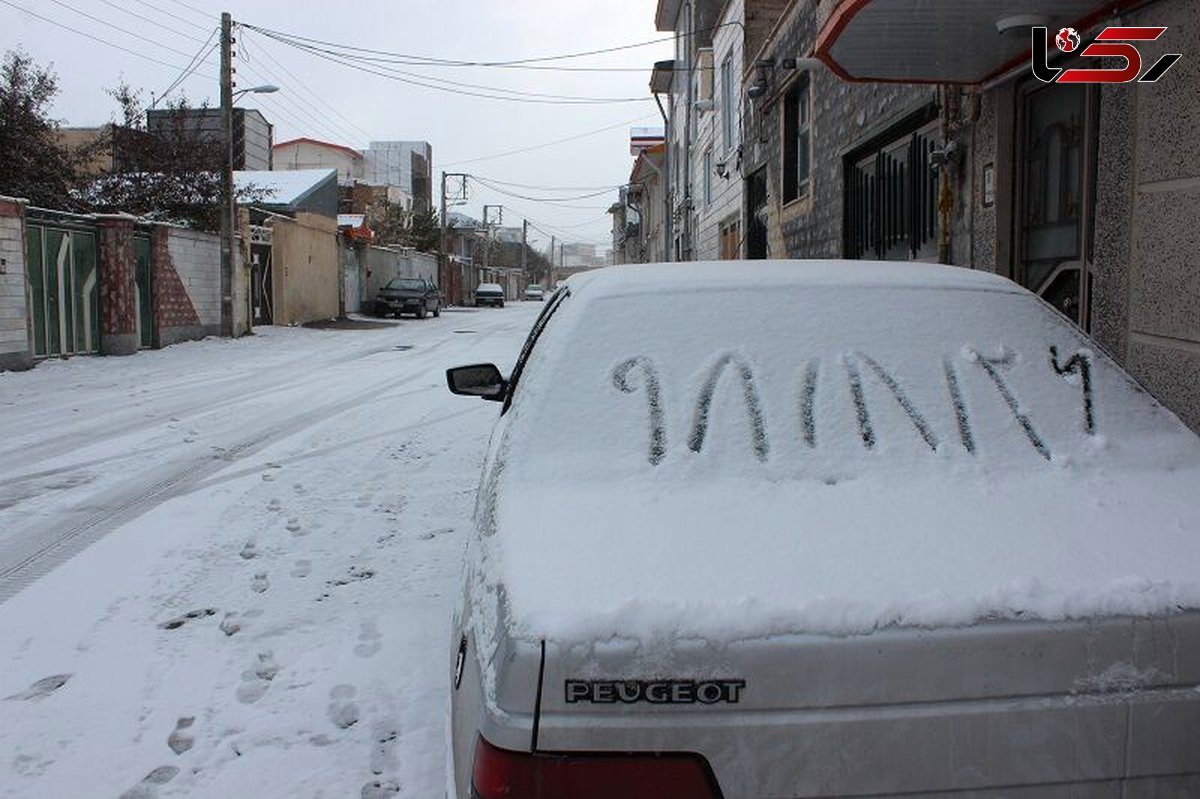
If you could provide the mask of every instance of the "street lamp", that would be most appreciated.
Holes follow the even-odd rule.
[[[279,92],[281,87],[271,84],[262,85],[240,90],[233,93],[231,99],[235,99],[241,95],[249,93],[262,94],[267,94]]]

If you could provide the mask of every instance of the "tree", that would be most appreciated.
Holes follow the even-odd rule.
[[[219,230],[221,215],[222,171],[224,155],[220,139],[204,131],[191,110],[205,111],[207,106],[191,109],[185,97],[166,105],[170,115],[166,124],[148,130],[141,91],[122,84],[109,92],[117,103],[119,119],[112,126],[113,171],[92,183],[84,193],[88,205],[96,212],[124,212],[148,219],[181,223],[202,230]],[[238,190],[237,201],[244,203],[262,200],[264,192],[252,186]]]
[[[368,214],[368,224],[375,234],[377,242],[382,246],[391,246],[412,248],[420,252],[433,252],[439,247],[440,229],[436,211],[407,211],[401,205],[385,201],[371,208]]]
[[[35,205],[53,208],[74,209],[76,205],[71,190],[76,178],[78,155],[60,143],[59,123],[49,116],[49,105],[58,92],[57,77],[51,70],[38,67],[27,53],[19,50],[6,52],[0,69],[0,193],[25,198]]]

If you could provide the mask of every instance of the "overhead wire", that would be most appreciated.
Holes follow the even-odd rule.
[[[170,63],[130,48],[106,40],[84,31],[25,8],[9,0],[0,0],[5,5],[27,14],[32,17],[64,30],[74,33],[90,40],[114,49],[156,64],[178,70],[184,69],[177,64]],[[197,72],[193,73],[213,80],[217,80],[216,76]]]
[[[583,105],[616,104],[651,101],[651,97],[592,97],[531,92],[454,81],[378,65],[368,66],[353,56],[317,48],[251,27],[267,37],[310,54],[338,64],[403,83],[455,94],[502,101],[559,105]]]
[[[219,44],[211,42],[218,32],[214,29],[207,40],[202,44],[200,49],[189,64],[169,86],[157,95],[152,107],[156,104],[158,100],[166,97],[178,87],[208,58]]]
[[[146,19],[142,14],[113,2],[110,0],[98,0],[103,4],[142,21],[146,21]],[[180,36],[190,37],[192,34],[185,33],[165,24],[160,21],[155,22],[157,27]],[[195,25],[197,23],[189,23]]]
[[[285,93],[290,106],[301,116],[307,119],[315,128],[323,131],[334,139],[352,143],[359,137],[348,128],[343,126],[306,100],[295,89],[308,88],[298,79],[296,83],[286,82],[289,91]],[[272,72],[269,67],[256,57],[265,51],[258,50],[258,40],[252,55],[244,34],[240,37],[239,64],[248,74],[257,76],[265,82],[279,84],[285,82]],[[279,102],[281,98],[271,95],[270,99],[274,102]]]
[[[190,58],[191,54],[133,31],[84,11],[78,9],[61,0],[51,0],[49,1],[76,14],[130,36],[141,41],[158,47],[186,58]]]
[[[365,142],[373,137],[370,133],[347,117],[331,103],[324,99],[320,93],[308,87],[306,83],[271,54],[264,36],[255,40],[257,49],[256,53],[263,56],[292,80],[287,84],[289,89],[294,85],[299,87],[318,103],[345,123],[346,130],[357,131]],[[246,39],[245,29],[243,29],[242,41],[244,46]]]
[[[255,26],[248,26],[260,32],[318,45],[374,55],[407,60],[395,62],[416,65],[463,67],[511,67],[598,55],[655,45],[671,43],[681,37],[696,36],[740,23],[728,22],[695,30],[689,33],[592,50],[519,59],[484,61],[470,61],[402,53],[348,45]]]
[[[534,145],[528,146],[490,155],[445,162],[439,165],[444,167],[455,166],[500,158],[533,151],[585,138],[603,132],[630,125],[636,122],[643,121],[653,118],[657,118],[658,114],[649,114],[622,122],[587,131],[574,135]]]

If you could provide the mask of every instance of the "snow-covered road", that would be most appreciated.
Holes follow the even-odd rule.
[[[497,406],[447,394],[445,366],[487,360],[509,367],[541,304],[523,303],[501,310],[451,310],[434,319],[369,330],[260,329],[258,336],[234,341],[208,340],[122,359],[87,358],[45,363],[30,373],[0,373],[0,752],[0,797],[440,796],[444,788],[444,688],[452,656],[448,627],[476,479]]]

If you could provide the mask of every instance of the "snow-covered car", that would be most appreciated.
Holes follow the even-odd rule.
[[[503,403],[483,467],[450,661],[453,780],[458,797],[755,797],[902,795],[1043,796],[1200,796],[1200,440],[1050,306],[1015,284],[992,274],[936,265],[829,261],[613,267],[573,277],[546,303],[509,377],[489,363],[448,371],[450,390]]]
[[[542,287],[537,284],[531,284],[526,287],[524,296],[526,300],[537,301],[544,301],[544,292]]]
[[[474,303],[476,307],[481,307],[486,305],[490,305],[496,307],[504,307],[504,290],[499,284],[493,283],[480,283],[475,290],[474,295]]]
[[[432,281],[423,278],[395,277],[379,290],[374,304],[375,314],[381,316],[394,315],[398,316],[402,313],[412,313],[416,318],[423,319],[430,313],[436,317],[440,315],[442,297],[437,287]]]

